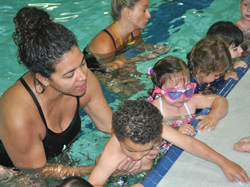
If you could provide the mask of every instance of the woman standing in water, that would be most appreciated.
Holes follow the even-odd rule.
[[[111,7],[111,16],[113,20],[112,24],[111,24],[95,36],[90,43],[84,50],[84,54],[88,57],[86,57],[87,64],[90,69],[94,69],[99,68],[103,65],[106,66],[111,67],[111,69],[116,69],[124,66],[125,63],[134,62],[138,61],[151,59],[155,58],[159,56],[157,53],[163,54],[169,52],[169,47],[162,45],[154,45],[142,43],[141,34],[141,29],[145,28],[147,23],[151,16],[148,9],[149,5],[149,0],[112,0]],[[152,52],[142,54],[129,60],[128,61],[122,53],[131,45],[140,50],[148,50]]]
[[[74,34],[62,25],[52,21],[47,13],[43,10],[32,7],[23,7],[14,18],[15,28],[13,35],[14,41],[18,48],[18,57],[19,63],[24,65],[30,70],[4,92],[0,99],[0,165],[8,167],[16,167],[30,174],[37,174],[38,176],[53,177],[90,174],[94,166],[81,166],[73,167],[56,164],[48,164],[47,160],[56,156],[63,152],[78,137],[81,127],[81,122],[79,114],[79,108],[82,107],[92,120],[98,129],[104,132],[110,132],[112,111],[105,99],[99,83],[96,78],[86,65],[85,58],[79,48]],[[128,169],[126,164],[131,164],[131,162],[124,161],[122,167],[125,174]]]

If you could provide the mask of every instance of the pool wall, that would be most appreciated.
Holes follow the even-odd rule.
[[[148,176],[143,180],[142,184],[146,187],[153,187],[157,186],[157,185],[170,169],[175,162],[183,152],[183,149],[177,147],[173,145],[163,158],[160,161]],[[239,78],[239,80],[237,81],[231,78],[225,82],[221,89],[216,94],[226,97],[234,87],[240,80],[245,74],[248,70],[250,65],[250,55],[248,55],[244,61],[248,64],[248,68],[239,68],[235,71],[237,74]],[[210,109],[204,109],[197,115],[206,115],[209,113]],[[196,126],[200,120],[198,120],[194,119],[191,123],[192,126],[196,128]]]

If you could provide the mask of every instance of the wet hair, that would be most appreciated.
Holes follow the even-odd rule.
[[[129,139],[134,143],[143,145],[152,141],[157,141],[161,139],[162,129],[162,120],[163,118],[159,110],[153,105],[149,102],[142,100],[127,100],[123,104],[119,105],[117,111],[113,113],[112,120],[112,124],[113,130],[115,134],[119,141],[125,141],[125,139]]]
[[[61,24],[53,22],[49,15],[45,10],[39,9],[35,7],[25,7],[20,9],[14,18],[13,21],[15,25],[15,31],[12,35],[14,42],[18,47],[18,53],[17,57],[20,64],[24,64],[34,75],[38,72],[42,77],[50,78],[52,73],[56,72],[55,64],[60,62],[63,58],[73,47],[78,46],[75,35],[69,30]],[[37,80],[40,85],[39,81]]]
[[[233,23],[229,21],[221,21],[214,23],[209,29],[206,35],[212,36],[216,36],[221,37],[228,46],[229,48],[232,44],[234,48],[242,44],[244,39],[244,36],[242,31]]]
[[[225,70],[232,66],[232,62],[231,55],[227,46],[223,40],[219,37],[207,36],[198,42],[197,42],[190,52],[187,54],[188,64],[189,69],[193,76],[195,76],[198,74],[198,70],[200,70],[200,72],[199,76],[204,77],[208,75],[213,72],[216,72]]]
[[[113,21],[116,21],[120,19],[122,15],[122,10],[126,7],[133,10],[133,9],[135,6],[140,0],[112,0],[111,5],[111,16],[113,19]]]
[[[162,86],[167,80],[176,81],[177,78],[179,83],[179,81],[182,81],[185,83],[185,82],[190,79],[190,75],[189,70],[185,62],[181,59],[177,57],[172,56],[168,56],[161,59],[156,63],[152,69],[153,71],[150,72],[150,76],[152,81],[154,85],[160,88],[162,87]],[[152,95],[154,88],[148,90],[148,94],[154,98]]]
[[[87,181],[84,179],[80,177],[74,176],[70,177],[68,177],[64,179],[58,184],[57,183],[56,187],[93,187],[93,185],[92,185]]]

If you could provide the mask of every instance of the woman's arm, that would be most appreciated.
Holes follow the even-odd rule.
[[[66,166],[59,164],[48,164],[48,163],[43,167],[35,170],[38,176],[43,177],[52,178],[57,177],[76,176],[83,176],[88,175],[91,173],[95,166],[94,165],[82,166]],[[29,173],[34,171],[34,170],[30,171],[29,169],[22,169],[27,173]]]
[[[109,132],[111,131],[112,111],[107,102],[104,96],[100,85],[98,81],[92,72],[88,69],[87,87],[87,91],[80,99],[80,105],[85,111],[94,123],[98,129],[104,132]]]

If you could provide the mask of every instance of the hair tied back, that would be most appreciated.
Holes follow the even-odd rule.
[[[154,72],[153,68],[151,67],[149,68],[148,69],[148,73],[150,76],[151,77]]]

